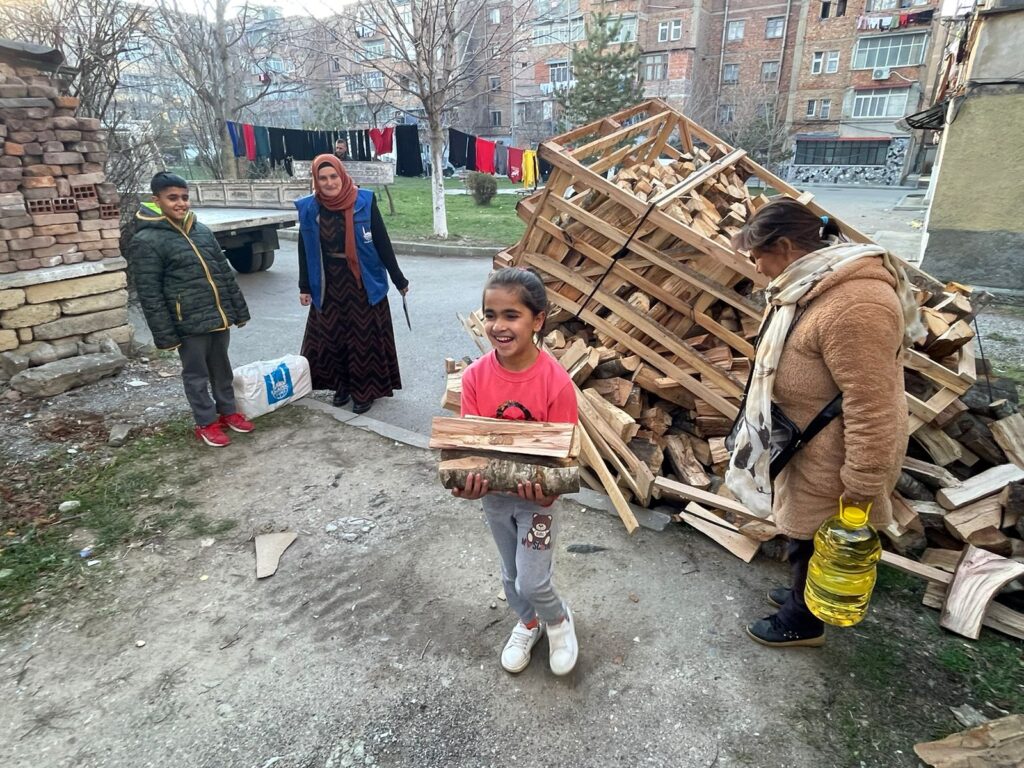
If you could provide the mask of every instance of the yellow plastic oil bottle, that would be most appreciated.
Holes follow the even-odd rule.
[[[814,552],[809,563],[805,592],[805,601],[811,612],[826,623],[837,626],[851,626],[860,622],[866,614],[870,597],[876,581],[876,568],[882,552],[878,534],[868,522],[871,504],[864,508],[846,502],[840,497],[838,514],[825,521],[816,532],[814,539]]]

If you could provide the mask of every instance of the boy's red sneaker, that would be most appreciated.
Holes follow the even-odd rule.
[[[241,414],[236,412],[232,414],[220,416],[219,423],[222,428],[227,427],[236,432],[243,433],[248,433],[254,431],[255,427],[253,423],[245,419]]]
[[[230,444],[231,440],[223,431],[220,422],[215,422],[205,426],[197,426],[195,429],[195,435],[197,439],[212,447],[224,447]]]

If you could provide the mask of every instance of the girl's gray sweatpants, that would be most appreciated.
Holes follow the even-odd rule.
[[[527,624],[537,617],[547,624],[559,623],[564,617],[564,606],[552,583],[554,549],[559,517],[552,507],[544,508],[511,495],[491,494],[481,499],[487,524],[496,543],[501,560],[502,577],[507,601],[523,622]]]

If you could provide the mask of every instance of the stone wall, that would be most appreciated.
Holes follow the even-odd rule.
[[[795,185],[808,184],[827,184],[831,183],[844,184],[899,185],[904,167],[909,141],[907,137],[898,137],[890,140],[885,166],[831,166],[789,165],[780,175]]]
[[[119,198],[113,185],[105,182],[106,136],[97,119],[76,116],[79,99],[61,94],[59,81],[32,67],[0,60],[0,353],[10,353],[15,365],[40,365],[70,356],[97,352],[101,341],[111,339],[127,350],[133,336],[127,317],[126,265],[119,249]]]

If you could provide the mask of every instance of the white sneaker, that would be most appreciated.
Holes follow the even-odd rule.
[[[547,629],[549,649],[549,661],[552,672],[558,676],[566,675],[573,670],[577,662],[579,649],[572,614],[566,605],[565,610],[565,619],[557,625],[548,625]]]
[[[532,649],[539,639],[543,630],[543,625],[539,623],[533,630],[529,629],[520,621],[515,626],[501,654],[501,667],[509,673],[516,674],[523,671],[530,663]]]

